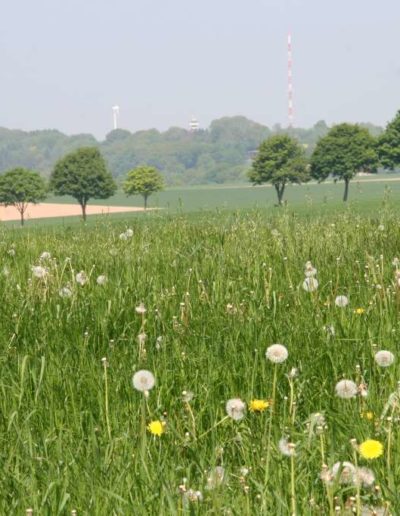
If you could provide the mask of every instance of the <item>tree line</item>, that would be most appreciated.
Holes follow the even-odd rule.
[[[275,187],[279,206],[283,201],[283,194],[288,183],[299,184],[314,179],[321,182],[330,177],[335,181],[342,180],[344,184],[343,202],[348,200],[350,181],[359,173],[377,173],[379,165],[388,171],[400,167],[400,110],[393,120],[389,122],[384,132],[375,137],[368,129],[357,124],[342,123],[334,126],[323,136],[318,140],[312,153],[308,158],[303,145],[297,140],[288,134],[278,134],[270,137],[262,142],[253,161],[251,169],[248,173],[248,178],[254,185],[266,183],[271,183]]]
[[[246,181],[246,174],[251,156],[263,140],[272,135],[286,132],[304,145],[307,156],[311,155],[319,138],[327,133],[329,129],[325,121],[319,121],[309,129],[297,128],[286,130],[277,124],[270,128],[241,116],[235,117],[225,117],[212,121],[208,129],[193,132],[180,128],[173,127],[162,133],[154,129],[132,133],[123,129],[118,129],[109,133],[103,141],[97,141],[91,134],[83,134],[68,136],[54,130],[25,132],[0,128],[0,172],[19,167],[36,170],[46,177],[50,176],[56,162],[67,154],[81,147],[97,147],[106,161],[109,169],[117,182],[124,177],[127,171],[143,164],[157,168],[162,172],[166,184],[178,186],[201,184],[220,184]],[[383,130],[368,123],[366,126],[374,136]]]

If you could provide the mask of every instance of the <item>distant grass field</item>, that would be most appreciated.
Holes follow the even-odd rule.
[[[118,515],[312,516],[400,514],[400,435],[399,284],[400,216],[386,205],[359,216],[351,207],[321,216],[291,212],[287,209],[215,210],[174,215],[167,213],[121,219],[96,218],[88,225],[27,226],[24,231],[0,227],[0,343],[0,515],[20,515],[31,507],[36,515]],[[132,376],[142,369],[155,375],[155,386],[146,394],[134,388]],[[269,195],[268,190],[234,190],[244,196],[247,191]],[[379,185],[377,205],[382,202],[383,185]],[[284,346],[272,352],[268,348],[277,342]],[[384,349],[387,363],[375,354]],[[312,277],[312,292],[304,276]]]
[[[205,186],[167,189],[150,197],[149,208],[161,208],[157,213],[118,214],[105,216],[89,216],[88,224],[95,224],[106,219],[119,221],[132,220],[145,216],[157,218],[182,213],[196,215],[209,211],[231,211],[243,209],[262,209],[271,215],[277,214],[275,190],[269,186],[253,187],[247,184],[227,186]],[[286,209],[296,214],[313,217],[320,215],[328,215],[345,211],[363,214],[375,214],[384,204],[394,210],[400,210],[400,176],[394,174],[386,175],[382,174],[373,179],[380,179],[372,182],[365,178],[358,178],[350,184],[350,198],[347,204],[342,203],[343,183],[308,184],[300,186],[288,185],[285,194]],[[140,196],[128,198],[121,192],[106,200],[91,200],[90,204],[99,204],[119,206],[142,206],[143,202]],[[36,221],[28,221],[27,226],[44,226],[56,224],[73,225],[80,222],[80,217],[67,217],[63,218],[43,219]],[[67,203],[76,203],[72,198],[50,196],[46,202]],[[10,227],[18,227],[18,221],[5,224]]]

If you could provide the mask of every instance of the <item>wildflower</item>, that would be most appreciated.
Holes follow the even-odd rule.
[[[97,284],[101,286],[106,284],[107,282],[107,276],[105,275],[99,275],[96,280]]]
[[[358,484],[368,487],[373,485],[375,481],[375,476],[373,472],[373,471],[368,468],[364,467],[359,467],[361,468],[357,468],[355,478],[355,483]]]
[[[311,276],[310,277],[306,277],[302,285],[303,289],[308,292],[312,292],[316,291],[319,285],[318,280],[315,278]]]
[[[3,275],[5,276],[9,276],[10,272],[9,268],[6,266],[4,266],[2,270]]]
[[[160,437],[165,431],[165,428],[166,424],[164,421],[156,420],[151,422],[147,425],[147,427],[148,431],[153,435]]]
[[[129,240],[128,239],[128,237],[125,232],[123,233],[122,233],[119,235],[119,239],[123,241]]]
[[[193,399],[194,397],[194,393],[190,391],[182,391],[182,398],[181,398],[184,403],[190,403]]]
[[[355,466],[349,462],[346,461],[342,462],[337,462],[333,465],[332,470],[332,475],[334,479],[337,479],[340,484],[353,484],[356,472]]]
[[[132,229],[130,228],[129,228],[125,231],[125,236],[126,234],[127,238],[131,238],[132,237],[134,233]]]
[[[314,277],[317,273],[317,269],[313,267],[311,261],[307,261],[305,265],[305,275],[307,278],[312,277]]]
[[[16,252],[14,248],[12,248],[8,250],[8,255],[12,257],[15,257]]]
[[[81,286],[85,285],[88,281],[88,278],[85,272],[83,271],[79,271],[81,272],[77,273],[75,278],[77,283],[81,285]]]
[[[358,387],[357,386],[354,382],[350,380],[345,379],[338,382],[335,387],[336,395],[341,398],[344,399],[348,399],[353,398],[357,395],[358,391]]]
[[[376,363],[381,367],[388,367],[393,364],[395,358],[394,354],[389,351],[385,350],[381,350],[376,353],[374,358],[375,358]]]
[[[298,368],[293,367],[287,375],[287,376],[289,379],[293,379],[297,377],[299,375],[299,371]]]
[[[146,370],[141,370],[136,372],[133,376],[132,380],[134,388],[139,391],[144,392],[151,390],[155,384],[155,380],[154,376],[150,371]]]
[[[354,313],[358,315],[362,315],[365,311],[365,309],[361,307],[357,308],[354,311]]]
[[[137,335],[139,336],[137,337],[139,346],[143,347],[147,339],[147,334],[143,332]]]
[[[194,503],[203,501],[203,496],[201,492],[199,491],[194,491],[193,489],[189,489],[183,493],[183,500],[185,504],[186,504],[190,502]]]
[[[235,398],[227,401],[226,406],[226,411],[229,417],[230,417],[235,420],[240,420],[244,417],[245,413],[246,406],[244,402],[240,399],[239,398]]]
[[[32,266],[31,269],[33,274],[36,278],[43,279],[46,277],[48,272],[47,269],[41,266]]]
[[[160,349],[164,339],[163,338],[162,336],[158,336],[156,340],[156,342],[155,346],[158,351]]]
[[[59,296],[63,298],[67,298],[72,296],[72,291],[67,287],[62,287],[59,291]]]
[[[399,267],[400,261],[398,257],[394,257],[392,263],[392,265],[396,267],[397,269],[398,265]]]
[[[269,346],[266,351],[266,358],[275,364],[284,362],[288,357],[288,353],[287,349],[284,345],[278,344],[272,344],[274,345]]]
[[[42,261],[49,260],[51,258],[51,254],[49,252],[45,251],[40,255],[39,259]]]
[[[253,400],[251,400],[249,406],[249,410],[252,412],[262,412],[270,407],[270,402],[266,400],[256,399]]]
[[[136,313],[141,315],[145,314],[147,310],[146,309],[144,304],[142,303],[140,303],[135,309]]]
[[[349,301],[347,297],[343,295],[342,295],[335,297],[335,305],[342,308],[347,306],[349,303]]]
[[[358,449],[361,456],[366,459],[374,459],[380,457],[383,453],[383,446],[381,442],[373,439],[368,439],[359,445]]]
[[[221,486],[224,480],[225,474],[225,469],[221,466],[216,466],[209,474],[208,478],[207,479],[207,488],[209,489],[213,489],[218,487]]]
[[[384,231],[385,230],[385,226],[382,224],[381,223],[378,227],[379,232],[380,231]]]
[[[334,337],[335,335],[335,329],[333,325],[326,325],[323,327],[326,332],[329,336]]]
[[[374,418],[374,412],[370,411],[362,411],[360,414],[361,418],[365,419],[369,421],[372,421]]]
[[[278,446],[281,453],[286,456],[293,456],[296,454],[295,451],[295,445],[292,443],[288,442],[288,440],[284,437],[279,440]]]

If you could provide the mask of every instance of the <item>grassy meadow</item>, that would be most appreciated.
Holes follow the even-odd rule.
[[[282,209],[202,212],[195,217],[155,213],[137,217],[95,219],[91,224],[0,229],[1,282],[0,514],[23,514],[30,507],[34,514],[138,514],[277,515],[400,514],[399,362],[398,358],[400,294],[397,272],[400,249],[400,221],[398,213],[380,200],[367,216],[350,209],[310,218]],[[131,377],[142,369],[153,374],[135,380],[137,391]]]

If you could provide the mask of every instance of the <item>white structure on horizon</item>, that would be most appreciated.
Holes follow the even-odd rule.
[[[118,105],[116,105],[112,107],[113,117],[113,128],[115,131],[118,127],[118,118],[120,109]]]
[[[200,129],[200,125],[197,119],[193,116],[189,123],[189,128],[190,132],[194,132],[199,130]]]

